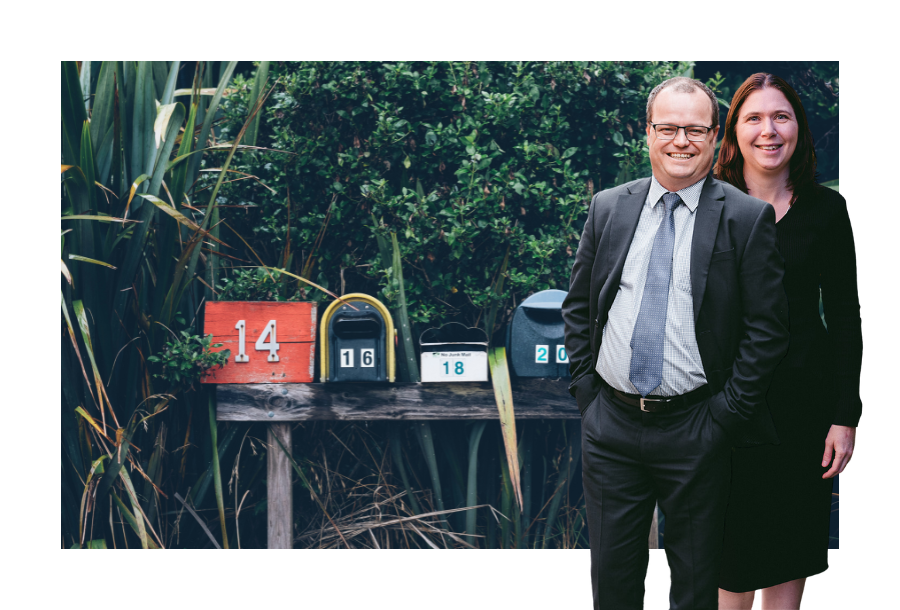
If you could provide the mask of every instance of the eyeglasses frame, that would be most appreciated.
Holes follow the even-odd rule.
[[[650,122],[649,124],[653,129],[654,133],[658,139],[665,141],[675,140],[677,137],[679,129],[684,131],[685,136],[688,141],[697,142],[701,142],[706,141],[710,132],[715,127],[713,126],[692,125],[682,126],[672,124],[656,123]],[[707,132],[702,140],[691,140],[686,131],[690,127],[701,127],[707,129]],[[671,138],[665,138],[660,136],[656,130],[656,127],[662,125],[676,127],[676,134]]]

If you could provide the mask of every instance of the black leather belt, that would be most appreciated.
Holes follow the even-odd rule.
[[[689,406],[698,402],[710,396],[709,386],[705,385],[680,396],[668,397],[652,397],[654,396],[642,397],[639,395],[624,393],[606,384],[618,399],[631,406],[637,407],[644,412],[655,413],[667,411],[676,408]]]

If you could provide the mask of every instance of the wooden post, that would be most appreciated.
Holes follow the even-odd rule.
[[[648,543],[649,545],[649,549],[659,549],[658,520],[658,510],[659,512],[658,505],[654,507],[654,508],[651,526]]]
[[[273,423],[268,426],[267,484],[268,510],[268,549],[293,549],[292,508],[292,468],[290,462],[278,442],[290,453],[292,444],[291,423]]]

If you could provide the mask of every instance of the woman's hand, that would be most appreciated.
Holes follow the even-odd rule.
[[[826,437],[824,454],[822,464],[823,468],[831,462],[832,464],[831,468],[824,474],[822,478],[831,478],[842,472],[851,459],[855,444],[856,428],[838,425],[832,425]]]

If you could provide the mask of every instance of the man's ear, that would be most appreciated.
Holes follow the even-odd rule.
[[[649,122],[648,121],[646,128],[646,134],[649,140],[652,130],[652,128]]]

